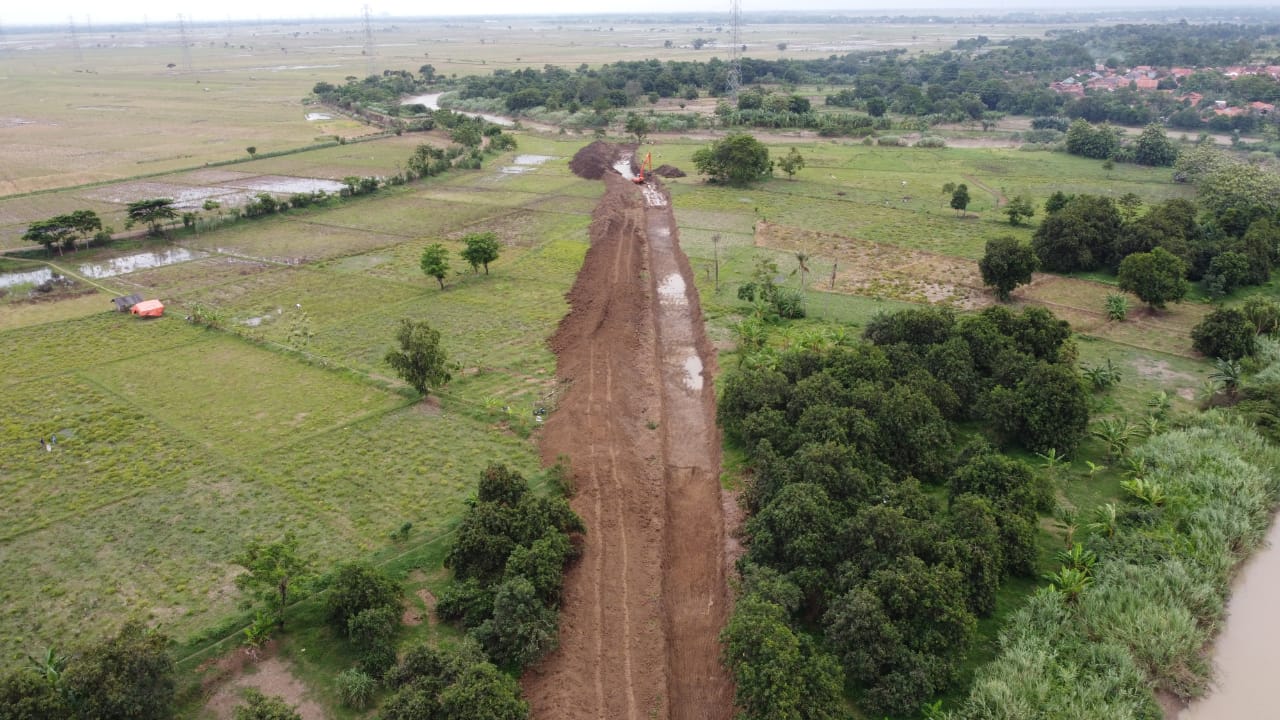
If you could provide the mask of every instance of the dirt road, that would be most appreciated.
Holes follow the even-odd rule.
[[[611,168],[620,156],[630,157],[633,148],[595,143],[578,154],[572,165],[581,176],[602,179],[607,190],[593,216],[590,250],[569,297],[571,309],[552,340],[561,378],[573,383],[545,426],[541,451],[549,462],[562,453],[570,457],[579,491],[572,503],[589,528],[583,556],[567,576],[559,649],[524,677],[524,687],[536,718],[648,720],[652,718],[719,720],[732,716],[732,686],[720,663],[717,636],[727,617],[723,521],[719,484],[719,441],[714,423],[713,354],[702,327],[701,312],[688,261],[680,250],[668,196],[659,186],[638,187]]]

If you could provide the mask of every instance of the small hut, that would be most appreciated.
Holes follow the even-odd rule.
[[[130,311],[133,314],[140,317],[158,317],[163,316],[164,306],[159,299],[143,301],[133,305]]]
[[[113,298],[111,302],[115,305],[117,312],[129,312],[132,307],[142,301],[141,295],[137,294],[130,295]]]

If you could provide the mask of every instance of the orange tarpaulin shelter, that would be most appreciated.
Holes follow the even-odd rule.
[[[163,315],[164,305],[158,300],[149,300],[137,303],[131,308],[130,312],[135,315],[142,317],[159,317]]]

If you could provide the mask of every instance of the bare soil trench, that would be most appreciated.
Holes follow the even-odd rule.
[[[567,574],[558,650],[524,676],[524,688],[535,718],[647,720],[653,718],[728,720],[732,713],[732,685],[719,660],[718,634],[728,617],[724,532],[719,482],[719,437],[714,423],[713,352],[702,326],[700,306],[688,260],[680,250],[669,197],[659,185],[639,187],[610,168],[620,156],[630,157],[635,148],[595,143],[580,151],[570,165],[580,176],[603,179],[607,191],[593,214],[590,249],[569,297],[571,308],[552,340],[561,379],[572,384],[545,426],[541,451],[547,462],[568,454],[578,486],[573,505],[589,527],[582,558]]]

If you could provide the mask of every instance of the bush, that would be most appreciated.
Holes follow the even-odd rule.
[[[377,688],[377,681],[368,674],[356,668],[351,668],[339,674],[336,681],[339,699],[344,706],[356,710],[364,710],[369,704]]]
[[[1207,356],[1229,360],[1238,360],[1253,353],[1255,348],[1255,328],[1243,311],[1235,309],[1219,309],[1211,313],[1192,329],[1193,348]]]
[[[935,149],[948,147],[947,146],[945,139],[937,136],[923,136],[915,143],[914,147]]]
[[[234,720],[302,720],[301,716],[293,706],[288,705],[282,697],[274,696],[267,696],[255,688],[249,688],[244,691],[245,704],[235,708],[234,715]]]
[[[328,619],[335,630],[344,634],[348,632],[350,621],[364,611],[382,608],[398,608],[401,600],[400,586],[384,572],[362,563],[352,563],[340,567],[326,600]]]

